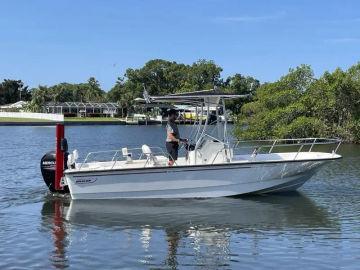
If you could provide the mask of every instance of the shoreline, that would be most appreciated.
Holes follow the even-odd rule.
[[[95,125],[126,125],[126,123],[121,121],[83,121],[85,122],[77,121],[66,121],[60,123],[64,124],[66,126]],[[40,122],[36,121],[22,122],[14,122],[8,121],[10,122],[0,122],[0,126],[54,126],[60,122],[50,122],[44,121]]]
[[[138,126],[142,126],[165,125],[166,123],[167,122],[157,123],[150,123],[146,124],[145,122],[135,123],[126,123],[128,122],[122,120],[116,121],[98,121],[100,120],[92,121],[81,121],[78,120],[74,121],[63,121],[65,122],[48,121],[0,121],[0,126],[54,126],[59,123],[61,123],[65,125],[66,126],[75,126],[96,125],[117,125]],[[178,125],[190,125],[194,123],[192,123],[178,123]]]
[[[66,126],[70,126],[93,125],[127,125],[131,126],[158,125],[166,125],[167,121],[149,121],[141,120],[137,122],[126,121],[122,119],[114,120],[102,120],[96,119],[92,120],[86,119],[82,120],[78,119],[74,120],[56,121],[45,120],[29,119],[28,120],[24,119],[10,120],[0,119],[0,126],[54,126],[58,123],[62,123]],[[181,121],[177,121],[177,125],[193,125],[194,123],[190,121],[188,122]],[[230,125],[233,122],[229,122]]]
[[[43,127],[50,126],[56,126],[56,124],[61,123],[65,125],[66,126],[94,126],[98,125],[105,126],[119,125],[136,126],[145,126],[145,124],[141,124],[125,123],[127,122],[122,120],[116,121],[80,121],[76,120],[78,121],[66,121],[62,122],[50,121],[29,121],[25,122],[7,121],[0,121],[0,127],[6,126],[10,127],[23,126],[36,126],[40,127],[43,126]],[[345,144],[354,144],[358,145],[360,143],[358,142],[343,140],[342,143]],[[163,126],[164,124],[156,123],[158,124],[149,124],[149,126]],[[181,126],[184,125],[191,125],[187,123],[179,123],[177,124]]]

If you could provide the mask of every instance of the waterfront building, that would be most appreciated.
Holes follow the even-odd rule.
[[[64,102],[60,103],[52,102],[46,102],[43,107],[44,112],[49,113],[62,114],[66,117],[112,117],[116,116],[119,112],[120,107],[117,103],[113,103],[109,102],[108,103],[90,102]]]

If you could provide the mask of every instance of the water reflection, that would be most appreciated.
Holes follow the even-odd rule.
[[[162,262],[169,268],[176,269],[179,264],[179,255],[182,259],[181,264],[191,266],[216,266],[215,268],[229,265],[231,258],[230,248],[233,235],[245,234],[250,236],[252,254],[258,254],[257,243],[261,237],[261,232],[265,230],[277,232],[287,230],[318,229],[331,228],[338,230],[338,223],[328,217],[328,213],[305,196],[299,193],[294,193],[290,195],[282,195],[263,197],[231,198],[224,198],[193,200],[101,200],[75,201],[60,199],[52,199],[45,202],[42,209],[43,226],[49,228],[54,240],[54,246],[51,261],[56,268],[64,268],[68,267],[67,256],[68,244],[71,240],[73,231],[86,228],[110,231],[117,233],[134,230],[139,232],[137,238],[131,237],[128,241],[140,242],[143,250],[140,254],[151,254],[151,246],[154,236],[166,243],[166,252],[161,253],[163,257]],[[138,260],[145,264],[151,263],[151,258],[144,256]],[[191,249],[191,260],[186,262],[189,250],[185,250],[184,246]],[[108,248],[105,240],[102,248]]]
[[[66,227],[66,223],[64,223],[64,211],[66,212],[67,207],[68,203],[64,200],[58,199],[49,200],[44,202],[41,213],[42,215],[42,224],[51,234],[52,241],[54,246],[50,256],[50,262],[54,268],[59,269],[63,269],[67,268],[68,264],[66,254],[66,249],[68,245],[67,237],[68,235]]]

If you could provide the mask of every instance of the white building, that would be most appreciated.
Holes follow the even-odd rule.
[[[24,110],[28,104],[28,102],[24,101],[19,101],[17,102],[12,104],[8,104],[0,106],[0,111],[7,112],[9,112],[20,111],[20,112],[24,111]]]

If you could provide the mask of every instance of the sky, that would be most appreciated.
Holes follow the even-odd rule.
[[[346,69],[360,60],[360,1],[304,0],[293,1],[285,0],[260,1],[222,0],[183,0],[179,1],[157,0],[63,0],[59,1],[37,0],[0,0],[0,79],[20,79],[32,88],[42,84],[50,86],[61,82],[80,83],[93,76],[99,81],[103,89],[110,90],[119,76],[123,76],[127,68],[139,68],[149,60],[159,58],[189,64],[201,59],[213,60],[223,68],[222,77],[239,73],[252,76],[263,82],[276,80],[291,68],[303,64],[310,64],[318,77],[326,70],[333,71],[337,66]]]

